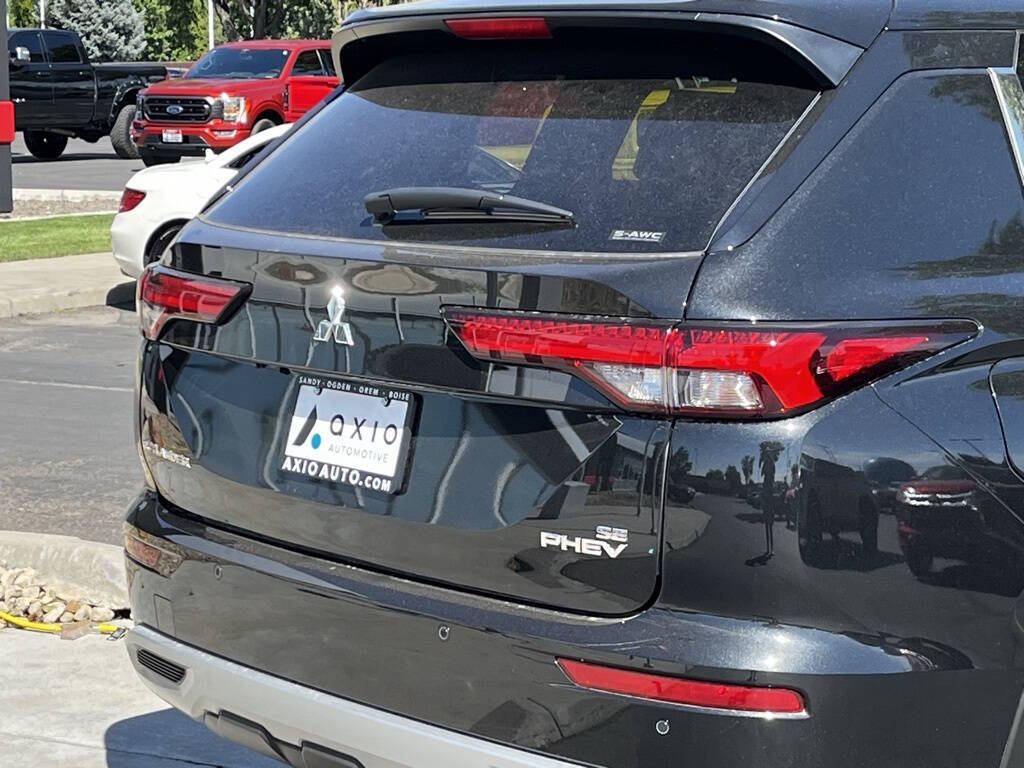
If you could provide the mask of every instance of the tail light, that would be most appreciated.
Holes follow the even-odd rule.
[[[143,335],[155,341],[168,321],[175,319],[182,319],[201,323],[214,324],[224,320],[244,301],[252,288],[248,284],[180,272],[161,266],[153,266],[144,271],[138,282],[137,293],[137,310]]]
[[[447,307],[443,312],[447,323],[472,356],[489,362],[539,366],[568,372],[590,382],[612,400],[627,410],[754,417],[784,415],[816,406],[884,374],[913,363],[974,335],[978,327],[970,321],[951,321],[926,324],[877,323],[826,324],[694,323],[654,320],[621,320]]]
[[[286,112],[290,109],[290,84],[285,84],[282,94],[282,102],[283,110]]]
[[[452,33],[460,37],[479,40],[484,39],[550,39],[551,34],[545,18],[540,17],[494,17],[490,18],[474,18],[446,19],[445,24]]]
[[[558,658],[557,664],[570,681],[583,688],[693,707],[784,716],[805,716],[806,708],[803,697],[799,692],[784,688],[719,683],[680,678],[603,666],[591,663]]]
[[[123,191],[120,201],[118,211],[121,213],[133,210],[141,203],[146,196],[145,192],[126,187]]]

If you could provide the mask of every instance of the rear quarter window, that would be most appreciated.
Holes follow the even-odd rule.
[[[720,62],[661,56],[637,67],[637,51],[627,67],[614,51],[578,50],[565,55],[540,58],[474,48],[459,53],[441,52],[392,59],[371,70],[279,148],[207,215],[212,222],[315,236],[476,244],[483,246],[571,251],[698,250],[705,246],[720,218],[816,95],[812,88],[759,80]],[[462,187],[529,198],[573,211],[575,226],[526,223],[423,223],[415,218],[384,226],[374,222],[362,203],[369,193],[407,186]]]

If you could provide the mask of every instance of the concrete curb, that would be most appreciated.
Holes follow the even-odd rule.
[[[122,274],[109,253],[103,253],[0,263],[0,319],[22,315],[36,314],[105,305],[116,287],[126,299],[134,292],[130,285],[134,282]]]
[[[0,558],[7,562],[8,567],[31,567],[37,570],[43,582],[54,587],[56,591],[119,608],[128,608],[127,586],[122,549],[118,546],[88,541],[69,536],[9,531],[0,531]]]
[[[101,190],[54,189],[13,189],[13,202],[43,201],[48,202],[65,202],[72,203],[90,200],[109,200],[113,202],[119,202],[122,195],[122,191]]]

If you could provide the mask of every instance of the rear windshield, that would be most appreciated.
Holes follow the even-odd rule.
[[[763,82],[725,67],[669,55],[636,67],[637,51],[628,68],[594,63],[617,60],[614,51],[583,51],[571,56],[502,55],[475,50],[396,57],[372,69],[280,147],[207,215],[215,223],[318,236],[570,251],[678,251],[703,249],[723,214],[809,104],[816,92],[811,88]],[[415,215],[381,226],[364,209],[365,195],[398,187],[465,187],[523,197],[573,211],[574,224],[525,222],[427,222]]]
[[[208,52],[186,73],[185,78],[273,79],[279,77],[287,60],[289,51],[285,49],[269,48],[217,48]]]

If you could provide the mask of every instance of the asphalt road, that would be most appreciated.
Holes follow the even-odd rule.
[[[134,312],[105,307],[0,321],[0,529],[66,534],[116,544],[121,542],[121,525],[127,507],[142,486],[142,476],[132,437],[132,388],[139,333]]]
[[[20,132],[12,145],[13,183],[14,189],[54,189],[121,190],[129,178],[144,166],[141,160],[122,160],[115,155],[109,140],[105,138],[94,144],[76,139],[69,140],[68,146],[61,158],[55,161],[44,161],[34,158],[26,148]]]

